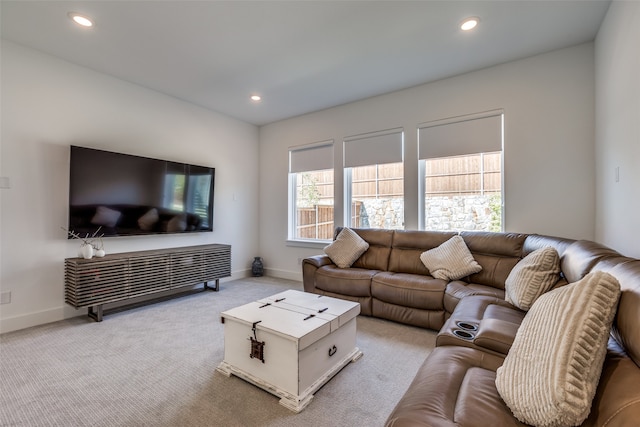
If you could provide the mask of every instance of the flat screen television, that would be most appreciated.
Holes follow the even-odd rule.
[[[105,237],[156,234],[204,232],[213,230],[213,212],[215,168],[181,163],[112,152],[76,146],[70,146],[69,230],[82,236],[98,234]]]

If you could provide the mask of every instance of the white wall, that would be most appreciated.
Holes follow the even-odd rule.
[[[640,258],[640,49],[640,1],[613,1],[600,29],[595,44],[596,81],[596,162],[597,180],[596,239],[628,256]],[[616,182],[616,168],[620,179]]]
[[[287,175],[288,147],[331,139],[336,141],[335,160],[339,172],[342,161],[342,140],[345,136],[398,127],[405,129],[405,196],[405,209],[405,227],[412,230],[418,227],[417,195],[418,191],[417,125],[422,122],[497,109],[505,109],[505,231],[546,234],[574,238],[594,239],[595,184],[594,133],[594,56],[592,43],[580,45],[356,102],[260,127],[260,252],[270,275],[301,279],[301,271],[297,259],[321,253],[321,247],[296,247],[287,245]],[[342,174],[336,176],[336,198],[340,204],[336,209],[337,225],[341,224]]]
[[[106,250],[111,253],[210,243],[232,244],[232,269],[234,277],[246,275],[258,246],[258,171],[258,131],[256,127],[166,96],[17,45],[3,41],[1,71],[2,94],[1,167],[0,176],[10,177],[11,189],[0,189],[1,205],[0,284],[3,292],[11,291],[11,304],[0,305],[0,333],[86,313],[65,304],[63,294],[63,258],[77,256],[78,241],[68,241],[62,227],[67,225],[69,173],[69,145],[80,145],[133,154],[211,166],[216,168],[213,232],[190,235],[111,238],[104,240]]]

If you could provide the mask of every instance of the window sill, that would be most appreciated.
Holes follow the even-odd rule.
[[[328,240],[294,240],[288,239],[285,244],[290,247],[299,247],[303,248],[322,249],[326,246],[332,242]]]

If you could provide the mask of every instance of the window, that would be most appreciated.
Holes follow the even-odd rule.
[[[462,231],[466,230],[495,231],[503,231],[502,153],[503,137],[503,113],[494,111],[482,114],[429,123],[421,126],[418,131],[421,184],[421,228],[429,230],[445,230]]]
[[[348,227],[363,228],[404,229],[404,177],[403,154],[403,129],[397,129],[389,130],[346,138],[344,142],[345,190],[346,206],[348,210],[345,216]]]
[[[332,240],[334,230],[334,181],[333,158],[333,141],[308,146],[290,149],[289,156],[289,240]]]

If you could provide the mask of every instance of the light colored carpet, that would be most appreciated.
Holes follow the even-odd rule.
[[[0,425],[5,426],[275,426],[381,426],[406,389],[418,369],[435,344],[435,332],[359,315],[357,322],[357,345],[365,355],[356,362],[349,364],[318,392],[307,408],[297,415],[279,404],[280,399],[234,376],[228,378],[214,370],[222,360],[224,344],[220,313],[225,310],[288,289],[302,289],[302,283],[265,277],[243,279],[222,283],[220,292],[203,292],[109,315],[100,323],[81,317],[0,335]]]

